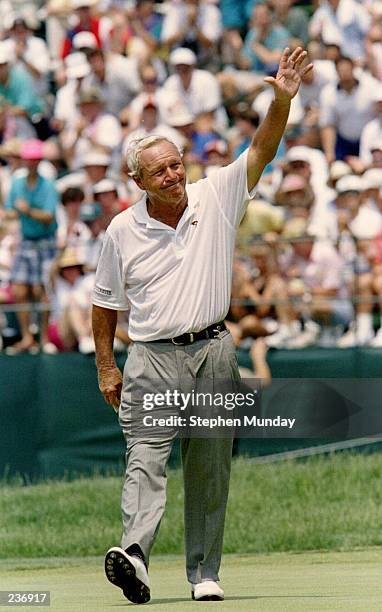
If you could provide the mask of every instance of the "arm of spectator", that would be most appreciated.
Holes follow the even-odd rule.
[[[265,64],[275,64],[280,61],[282,53],[282,49],[269,49],[260,42],[255,40],[252,46],[253,50],[261,61]]]
[[[219,39],[222,33],[222,27],[220,11],[216,6],[210,5],[201,5],[197,18],[197,31],[196,29],[197,39],[202,46],[207,49],[213,46]]]
[[[332,125],[327,125],[329,126],[322,127],[320,131],[321,138],[323,150],[328,163],[329,164],[333,163],[335,160],[336,128]]]
[[[96,351],[96,364],[98,372],[98,380],[99,388],[106,402],[112,406],[117,413],[121,397],[122,383],[122,376],[120,371],[116,364],[113,351],[113,344],[117,323],[118,311],[93,305],[92,314],[92,325]]]
[[[248,190],[250,193],[257,183],[265,167],[275,156],[287,123],[292,98],[297,94],[301,81],[301,77],[312,69],[314,65],[310,64],[303,68],[300,66],[308,54],[299,47],[291,55],[288,48],[284,50],[276,77],[268,77],[264,80],[274,88],[274,98],[264,120],[256,131],[248,151],[247,166],[247,178]]]

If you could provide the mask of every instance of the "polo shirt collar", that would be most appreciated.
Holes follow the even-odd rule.
[[[147,197],[145,193],[140,200],[132,207],[134,219],[140,224],[144,225],[150,229],[165,229],[175,231],[174,229],[150,216],[147,211],[146,199]],[[191,200],[187,184],[186,187],[186,191],[188,195],[188,201],[187,206],[179,222],[177,229],[182,225],[184,221],[190,217],[193,213],[195,208],[196,202]]]

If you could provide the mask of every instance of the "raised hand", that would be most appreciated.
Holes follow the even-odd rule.
[[[263,80],[273,86],[276,100],[289,102],[297,93],[301,83],[301,77],[313,69],[313,64],[311,63],[304,67],[301,66],[307,56],[307,52],[298,46],[291,55],[289,48],[285,48],[280,61],[278,71],[276,77],[267,77]]]

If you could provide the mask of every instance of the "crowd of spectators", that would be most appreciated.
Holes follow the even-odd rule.
[[[267,167],[239,228],[228,322],[237,345],[248,345],[261,375],[267,376],[264,359],[268,348],[301,348],[312,345],[350,347],[358,344],[382,347],[382,3],[378,0],[322,0],[313,4],[288,0],[163,0],[50,0],[46,3],[0,0],[0,303],[6,306],[0,314],[4,350],[11,354],[41,349],[48,353],[64,350],[94,351],[90,321],[90,294],[104,233],[111,219],[142,197],[124,162],[126,150],[134,139],[157,133],[173,141],[183,152],[189,182],[198,180],[240,156],[248,146],[272,99],[272,89],[262,79],[275,74],[283,47],[306,46],[315,69],[304,77],[298,96],[293,100],[288,126],[275,160]],[[118,326],[116,349],[123,349],[128,341],[128,321],[123,316]]]

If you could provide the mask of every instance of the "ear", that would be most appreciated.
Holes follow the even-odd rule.
[[[144,191],[145,190],[145,186],[144,188],[142,180],[139,176],[134,176],[132,177],[134,181],[138,186],[138,187]]]

